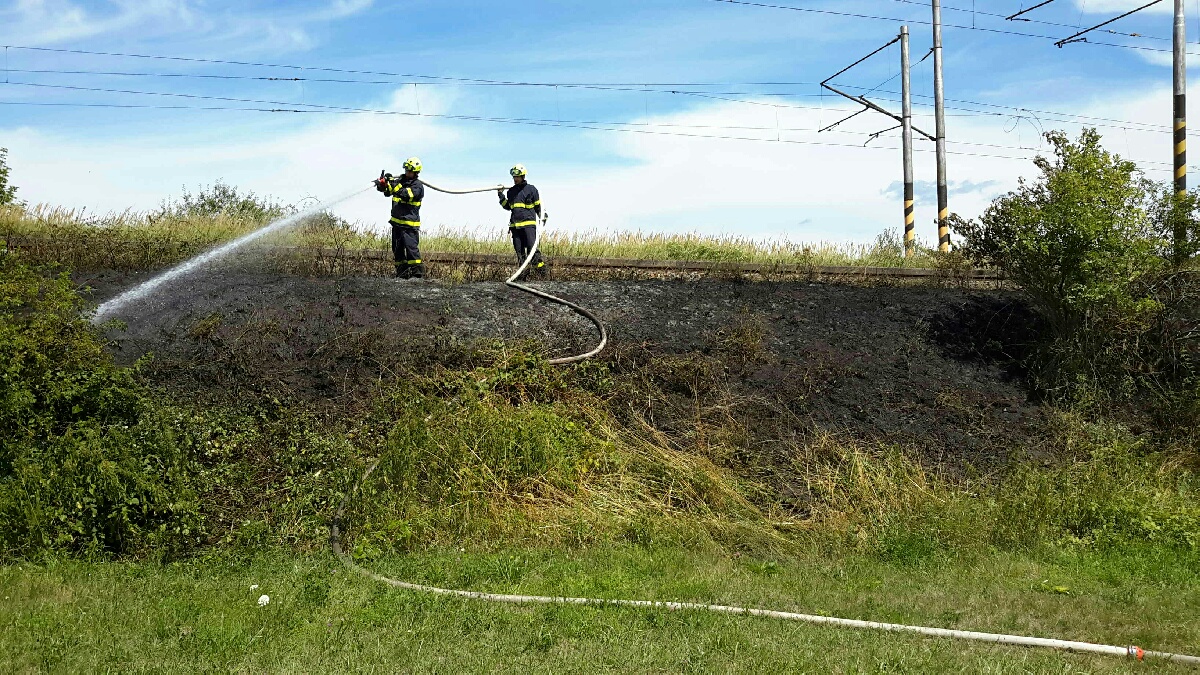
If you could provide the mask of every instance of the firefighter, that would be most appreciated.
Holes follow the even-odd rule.
[[[515,184],[505,192],[502,188],[497,191],[501,207],[511,212],[509,228],[519,264],[524,262],[532,251],[534,256],[529,268],[541,275],[546,272],[546,263],[539,252],[533,251],[534,245],[537,235],[537,227],[539,215],[543,221],[549,216],[543,212],[538,190],[526,180],[526,168],[519,164],[509,170]]]
[[[405,173],[397,179],[390,174],[385,174],[376,182],[377,190],[393,199],[390,220],[392,249],[395,262],[395,276],[402,279],[422,279],[425,271],[419,248],[420,230],[420,209],[425,189],[418,177],[423,167],[419,158],[411,157],[404,162]]]

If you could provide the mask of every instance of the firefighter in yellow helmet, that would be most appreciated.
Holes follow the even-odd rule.
[[[398,178],[384,172],[376,183],[377,190],[391,198],[392,204],[390,221],[396,277],[403,279],[423,278],[425,270],[419,249],[420,229],[420,210],[425,189],[418,176],[423,168],[419,158],[411,157],[404,162],[405,173]]]
[[[546,272],[546,262],[538,251],[534,251],[534,244],[537,238],[537,228],[539,216],[543,221],[548,217],[543,211],[538,190],[526,180],[527,172],[523,165],[517,164],[510,171],[514,185],[506,191],[502,189],[497,191],[501,207],[511,212],[509,227],[519,264],[524,262],[532,251],[533,259],[526,271],[532,270],[540,275]]]

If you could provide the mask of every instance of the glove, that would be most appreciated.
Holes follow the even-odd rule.
[[[377,190],[381,192],[386,192],[388,188],[389,183],[392,178],[392,174],[385,174],[387,173],[381,175],[379,179],[375,182]]]
[[[498,189],[497,192],[497,196],[502,199],[507,195],[503,189]]]
[[[541,218],[543,223],[548,220],[548,212],[544,211],[543,211],[541,215]]]

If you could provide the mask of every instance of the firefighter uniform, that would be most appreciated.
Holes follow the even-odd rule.
[[[424,274],[424,265],[419,251],[420,225],[420,209],[424,193],[424,187],[419,178],[408,178],[401,176],[380,183],[380,191],[392,198],[392,205],[390,222],[392,231],[392,246],[397,276],[403,278],[422,278]]]
[[[511,212],[509,228],[519,263],[523,263],[532,251],[536,239],[537,219],[542,213],[541,200],[537,189],[527,181],[509,188],[500,198],[500,206]],[[540,252],[535,252],[529,269],[544,271],[546,263],[542,258]]]

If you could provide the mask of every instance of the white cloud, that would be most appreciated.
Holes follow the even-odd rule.
[[[195,16],[185,0],[119,0],[109,3],[113,7],[107,12],[92,12],[79,5],[68,1],[54,2],[47,0],[20,0],[10,9],[0,11],[0,22],[4,27],[0,32],[4,40],[32,46],[61,43],[129,30],[140,25],[158,23],[174,23],[181,32],[193,27]]]
[[[330,20],[348,17],[355,15],[368,9],[374,4],[374,0],[334,0],[324,9],[315,13],[314,17],[318,19]]]
[[[1074,0],[1075,10],[1089,14],[1110,14],[1114,16],[1139,8],[1147,4],[1148,0]],[[1173,4],[1168,0],[1147,8],[1142,11],[1146,13],[1167,14],[1173,13]]]
[[[334,0],[306,8],[293,8],[285,12],[269,8],[261,13],[240,4],[235,10],[218,11],[201,0],[109,0],[94,10],[67,0],[18,0],[10,9],[0,9],[0,39],[26,46],[57,45],[94,37],[135,33],[144,40],[171,38],[177,48],[180,40],[190,43],[200,41],[236,46],[242,50],[248,47],[258,51],[281,51],[310,48],[315,41],[307,32],[308,27],[353,16],[367,10],[374,4],[374,0]]]
[[[901,169],[900,150],[855,148],[861,136],[786,130],[815,129],[836,119],[830,111],[788,109],[780,111],[778,132],[773,108],[724,103],[638,121],[654,124],[763,127],[767,130],[723,131],[679,126],[661,131],[810,141],[818,145],[707,139],[596,131],[574,132],[546,129],[541,144],[556,150],[529,164],[531,181],[540,187],[554,229],[572,231],[686,231],[802,241],[868,241],[884,228],[902,225],[902,206],[893,189]],[[210,131],[170,137],[134,137],[105,140],[54,135],[31,129],[0,129],[9,151],[14,180],[23,199],[101,211],[153,208],[164,198],[220,178],[245,189],[295,202],[307,197],[327,198],[372,181],[382,167],[396,170],[405,156],[421,155],[429,181],[448,187],[481,187],[506,179],[515,143],[497,149],[493,139],[505,136],[512,127],[421,117],[350,115],[319,118],[301,126],[275,126],[277,118],[241,120],[226,133],[211,123],[199,127]],[[1034,152],[951,143],[949,159],[952,210],[968,217],[979,214],[994,196],[1014,187],[1019,176],[1035,174],[1029,159]],[[429,230],[441,226],[495,228],[501,232],[506,219],[491,194],[456,196],[429,193],[422,213]],[[1134,121],[1168,130],[1170,89],[1161,87],[1116,100],[1107,98],[1060,107],[1080,114]],[[1158,162],[1144,165],[1156,179],[1168,178],[1172,136],[1133,128],[1101,128],[1108,148],[1131,159]],[[1036,149],[1039,139],[1027,128],[1007,133],[1004,119],[989,117],[951,117],[949,139]],[[382,228],[389,204],[371,191],[335,209],[341,216]],[[917,232],[926,241],[934,239],[935,203],[927,190],[918,190]],[[453,89],[422,95],[422,111],[436,114],[454,109]],[[933,153],[916,153],[916,176],[920,188],[935,179]],[[888,123],[862,116],[843,126],[853,131],[876,131]],[[601,147],[617,155],[616,160],[598,164],[576,158]],[[388,108],[410,110],[411,90],[397,90]],[[63,192],[61,175],[82,175],[85,179]],[[1045,123],[1047,128],[1066,126],[1073,136],[1079,126]],[[899,145],[895,138],[885,138],[872,145]],[[1005,155],[1015,160],[971,155]]]

